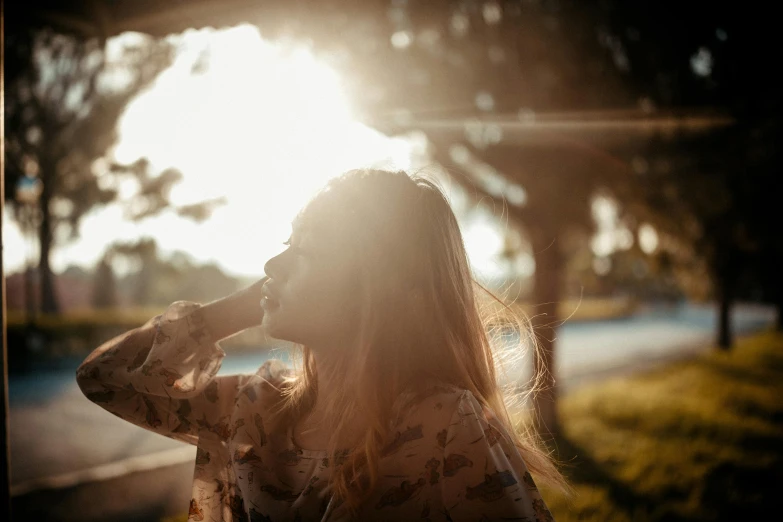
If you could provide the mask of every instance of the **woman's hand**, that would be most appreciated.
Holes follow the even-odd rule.
[[[260,303],[262,297],[261,288],[269,277],[265,276],[248,287],[240,290],[222,298],[202,306],[200,310],[209,330],[216,341],[229,337],[246,329],[260,325],[263,319],[263,310]]]

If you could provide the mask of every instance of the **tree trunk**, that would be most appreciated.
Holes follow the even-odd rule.
[[[733,302],[733,291],[734,279],[733,274],[724,273],[719,275],[718,280],[718,302],[719,310],[718,319],[717,344],[720,349],[725,350],[729,350],[733,344],[733,334],[731,324],[731,310]]]
[[[777,332],[783,332],[783,277],[774,269],[774,274],[771,279],[776,282],[773,295],[775,300],[776,312],[777,313],[775,327]]]
[[[25,297],[27,313],[26,321],[30,323],[35,321],[36,313],[35,278],[35,269],[29,261],[26,262],[24,277],[25,281]]]
[[[48,161],[41,165],[44,175],[43,187],[40,199],[41,221],[39,232],[40,252],[39,272],[41,287],[41,309],[43,313],[55,314],[59,313],[60,309],[54,284],[54,278],[50,266],[50,256],[53,239],[53,233],[51,220],[50,203],[53,191],[52,183],[55,176],[56,162]]]
[[[533,292],[535,309],[533,321],[540,349],[534,354],[534,375],[540,376],[539,384],[541,389],[534,394],[535,426],[540,435],[547,436],[557,436],[561,430],[557,410],[556,363],[555,356],[555,335],[559,320],[558,305],[560,301],[563,276],[563,256],[557,233],[547,233],[539,229],[531,234],[535,261],[534,286]]]
[[[718,347],[724,350],[729,350],[732,346],[733,343],[731,327],[731,303],[729,299],[725,297],[721,297],[719,304],[719,316],[717,341]]]
[[[32,254],[29,250],[31,246],[32,241],[28,241],[28,236],[31,240],[35,237],[36,209],[33,205],[25,204],[19,209],[22,227],[22,232],[25,239],[25,269],[24,273],[25,295],[25,307],[27,311],[27,315],[26,322],[29,324],[35,322],[37,308],[37,303],[36,288],[40,285],[36,279],[36,270]]]
[[[114,308],[118,305],[116,278],[114,274],[110,259],[106,255],[97,265],[93,278],[92,299],[92,306],[97,309],[109,309]]]

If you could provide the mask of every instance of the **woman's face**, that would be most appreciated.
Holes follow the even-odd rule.
[[[321,346],[338,346],[346,342],[357,328],[358,319],[356,315],[358,294],[355,290],[358,281],[356,259],[327,238],[326,234],[318,232],[317,227],[312,226],[304,230],[295,229],[284,252],[270,259],[265,265],[265,273],[270,278],[264,285],[265,297],[262,301],[264,315],[262,324],[270,336],[307,345],[316,350]]]

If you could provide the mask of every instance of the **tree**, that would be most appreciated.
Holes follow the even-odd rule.
[[[780,248],[770,229],[773,191],[761,191],[780,169],[775,143],[780,137],[780,96],[775,87],[766,50],[781,51],[769,30],[759,30],[757,17],[747,17],[711,3],[684,7],[669,2],[597,3],[554,2],[522,6],[516,3],[483,2],[441,3],[410,3],[394,20],[398,52],[411,61],[406,74],[393,70],[399,81],[388,80],[389,89],[399,88],[393,101],[414,99],[401,113],[399,128],[421,128],[443,150],[439,158],[449,163],[450,149],[456,141],[468,146],[472,154],[528,193],[528,209],[509,208],[530,231],[539,267],[551,273],[536,281],[543,292],[535,296],[538,302],[548,302],[560,287],[562,256],[546,245],[559,243],[567,228],[586,224],[584,203],[599,186],[617,195],[628,215],[634,211],[659,225],[676,220],[694,223],[694,227],[669,226],[667,230],[695,256],[703,256],[720,305],[717,339],[720,346],[731,345],[730,310],[740,277],[755,252],[776,289],[781,284],[770,268],[780,261]],[[608,144],[597,137],[556,132],[524,135],[508,121],[508,114],[541,122],[540,111],[588,109],[634,124],[626,115],[606,109],[638,106],[646,113],[663,115],[682,107],[725,112],[736,122],[732,128],[702,136],[664,136],[659,140],[619,138]],[[652,162],[665,161],[670,167],[665,178],[647,184],[634,177],[640,146]],[[656,192],[665,186],[674,195],[654,203],[646,189]],[[394,60],[375,60],[388,70]],[[495,113],[485,124],[480,123],[482,114]],[[719,200],[705,194],[731,194]],[[422,106],[430,111],[421,118]],[[780,302],[781,290],[772,298]],[[649,125],[640,119],[637,127]]]
[[[773,268],[783,263],[783,247],[775,225],[774,211],[781,194],[774,180],[780,175],[780,143],[781,97],[770,63],[777,63],[783,56],[777,41],[774,14],[762,6],[749,10],[737,10],[725,4],[704,4],[685,9],[671,2],[616,3],[610,10],[610,21],[617,37],[628,50],[630,62],[634,67],[633,81],[648,88],[646,94],[658,106],[713,106],[731,116],[735,122],[731,127],[708,135],[675,143],[649,142],[639,154],[638,183],[630,186],[641,191],[643,205],[634,210],[653,222],[693,255],[703,258],[719,305],[717,344],[723,349],[731,347],[730,312],[733,300],[753,278],[767,298],[778,304],[779,316],[783,318],[783,292],[777,270]],[[637,35],[636,42],[630,41],[629,34]],[[623,31],[623,27],[633,27],[634,32]]]
[[[749,228],[747,201],[748,194],[742,194],[741,168],[726,150],[734,151],[730,144],[737,138],[735,129],[662,147],[654,143],[647,146],[652,151],[645,155],[653,161],[638,177],[634,188],[640,197],[639,203],[631,210],[638,216],[652,223],[667,240],[664,247],[680,266],[691,262],[692,258],[700,258],[706,270],[701,275],[709,281],[718,304],[718,316],[716,340],[718,348],[727,349],[734,343],[731,328],[731,306],[738,292],[740,280],[755,247]]]
[[[56,240],[78,238],[78,222],[92,208],[109,203],[117,197],[117,190],[103,187],[98,178],[106,171],[97,160],[104,157],[116,140],[116,123],[129,100],[148,85],[169,62],[171,49],[167,43],[138,35],[106,42],[95,39],[85,40],[44,29],[6,23],[6,94],[5,98],[6,132],[6,192],[9,204],[14,206],[13,189],[21,176],[36,176],[44,183],[39,202],[40,224],[39,235],[40,249],[41,305],[44,312],[57,312],[58,308],[49,261],[52,248]]]
[[[143,238],[135,242],[117,242],[111,245],[107,251],[111,253],[112,257],[123,257],[127,260],[133,262],[139,266],[133,277],[132,292],[130,299],[133,304],[138,305],[165,304],[159,303],[153,294],[155,287],[155,283],[163,279],[168,279],[170,284],[174,284],[179,278],[179,272],[172,267],[161,262],[156,241],[152,238]]]
[[[240,286],[238,279],[224,274],[214,262],[201,265],[194,263],[189,255],[177,250],[167,259],[162,258],[156,242],[153,238],[143,238],[135,242],[116,242],[109,246],[106,256],[115,259],[121,258],[129,264],[139,267],[124,277],[120,284],[122,291],[128,296],[131,303],[138,306],[153,305],[164,305],[180,299],[202,302],[207,302],[236,291]]]
[[[168,42],[136,34],[121,36],[107,42],[55,33],[49,30],[19,27],[7,34],[7,56],[11,55],[6,98],[6,194],[13,194],[12,188],[22,176],[34,176],[44,182],[38,205],[40,254],[41,302],[43,312],[55,312],[59,309],[49,266],[50,253],[54,244],[79,238],[79,222],[86,213],[97,206],[107,205],[118,200],[118,185],[125,177],[134,180],[138,188],[137,193],[124,202],[126,218],[137,221],[156,214],[171,207],[168,197],[171,187],[181,179],[181,173],[171,168],[155,174],[147,160],[142,158],[129,165],[113,163],[108,155],[117,138],[116,125],[128,102],[148,86],[170,62],[173,50]],[[198,221],[207,219],[216,206],[225,203],[223,197],[174,208],[178,215]]]
[[[102,258],[96,266],[93,282],[92,304],[96,309],[117,307],[118,301],[116,280],[111,263],[111,258],[107,255]]]

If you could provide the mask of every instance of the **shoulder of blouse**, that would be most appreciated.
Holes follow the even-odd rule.
[[[238,390],[238,397],[244,395],[248,397],[254,404],[257,400],[261,405],[270,405],[276,402],[280,397],[281,391],[285,384],[287,379],[294,376],[294,371],[287,366],[281,359],[270,359],[263,363],[254,374],[250,375],[240,386]]]
[[[398,398],[393,408],[392,417],[392,427],[410,423],[419,418],[428,424],[440,422],[442,420],[446,422],[461,401],[467,390],[451,384],[439,382],[433,382],[417,391],[405,391]]]

